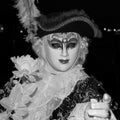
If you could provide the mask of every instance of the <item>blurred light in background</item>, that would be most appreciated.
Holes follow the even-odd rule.
[[[4,29],[4,27],[1,23],[0,25],[0,33],[3,33]]]
[[[120,29],[116,28],[108,28],[104,27],[103,30],[103,31],[108,32],[112,32],[118,35],[120,35]]]

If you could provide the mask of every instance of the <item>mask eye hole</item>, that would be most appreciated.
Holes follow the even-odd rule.
[[[54,43],[56,42],[52,43],[51,42],[51,47],[55,49],[61,48],[61,47],[60,43],[56,43],[58,42]]]
[[[67,46],[67,48],[71,48],[71,49],[75,48],[78,42],[79,41],[75,38],[71,38],[68,43]]]
[[[77,43],[73,42],[71,42],[67,44],[67,48],[71,48],[72,49],[76,47]]]
[[[62,48],[62,46],[59,40],[55,38],[51,39],[53,40],[48,40],[48,43],[51,48],[56,49]]]

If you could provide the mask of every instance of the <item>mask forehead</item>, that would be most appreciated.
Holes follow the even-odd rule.
[[[64,41],[68,41],[72,38],[74,38],[78,39],[78,34],[74,32],[69,32],[67,33],[56,33],[50,34],[50,38],[49,36],[50,40],[49,38],[50,41],[54,39],[54,38],[61,41],[62,43],[62,41],[66,42]]]

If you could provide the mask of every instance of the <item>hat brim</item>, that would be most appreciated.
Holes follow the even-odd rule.
[[[36,18],[37,24],[39,26],[38,28],[38,32],[37,30],[39,37],[41,37],[48,34],[52,33],[65,32],[76,32],[80,34],[82,36],[89,37],[87,38],[96,37],[101,37],[102,35],[102,34],[97,25],[95,24],[93,20],[90,20],[90,19],[86,13],[82,10],[80,11],[75,10],[67,12],[66,12],[59,14],[48,16],[42,15]]]
[[[97,25],[96,25],[91,21],[87,18],[83,17],[78,17],[76,18],[76,17],[65,21],[60,24],[55,25],[51,24],[44,25],[40,24],[38,24],[40,28],[38,31],[39,38],[40,37],[53,33],[66,32],[76,32],[80,34],[81,36],[90,38],[95,37],[101,37],[102,35],[101,31],[98,29]]]

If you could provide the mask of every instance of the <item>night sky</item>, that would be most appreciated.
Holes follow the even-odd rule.
[[[96,0],[96,2],[88,2],[87,0],[83,2],[84,1],[80,2],[74,0],[70,2],[64,2],[60,1],[62,0],[50,2],[44,0],[44,2],[40,3],[37,6],[43,14],[48,14],[52,12],[56,12],[74,9],[84,9],[86,13],[90,16],[90,18],[94,19],[95,21],[101,29],[103,33],[103,38],[101,39],[96,39],[91,41],[93,41],[89,47],[89,54],[88,54],[86,63],[84,65],[88,74],[93,75],[99,80],[103,82],[104,86],[110,95],[112,95],[117,101],[120,100],[120,94],[118,90],[120,91],[120,69],[119,64],[120,58],[119,60],[120,50],[120,35],[117,35],[113,32],[109,32],[103,31],[104,26],[105,27],[112,28],[120,28],[120,8],[118,3],[116,2],[100,2]],[[26,33],[19,21],[16,15],[17,14],[17,10],[13,8],[14,0],[0,0],[0,27],[3,27],[4,29],[0,31],[1,47],[0,46],[1,58],[1,63],[0,61],[1,68],[1,79],[0,84],[5,82],[12,75],[11,71],[14,69],[13,65],[10,60],[10,57],[20,55],[31,54],[34,58],[35,56],[33,52],[29,43],[25,43],[24,39],[23,38]],[[19,33],[22,29],[23,33]]]
[[[63,0],[65,1],[59,0],[51,0],[53,1],[42,0],[42,3],[41,0],[35,0],[38,1],[37,5],[41,12],[41,13],[46,14],[53,12],[60,11],[75,9],[77,9],[76,8],[80,10],[83,9],[85,10],[87,14],[101,25],[102,24],[108,24],[109,26],[114,25],[119,25],[120,16],[119,12],[120,10],[119,3],[115,1],[108,1],[110,2],[98,0],[93,2],[85,0],[80,1],[76,0],[72,1]],[[12,6],[14,5],[14,1],[16,0],[1,0],[0,3],[0,13],[3,17],[2,18],[3,21],[6,18],[12,17],[8,20],[10,21],[15,20],[16,22],[15,18],[13,18],[17,12]]]

